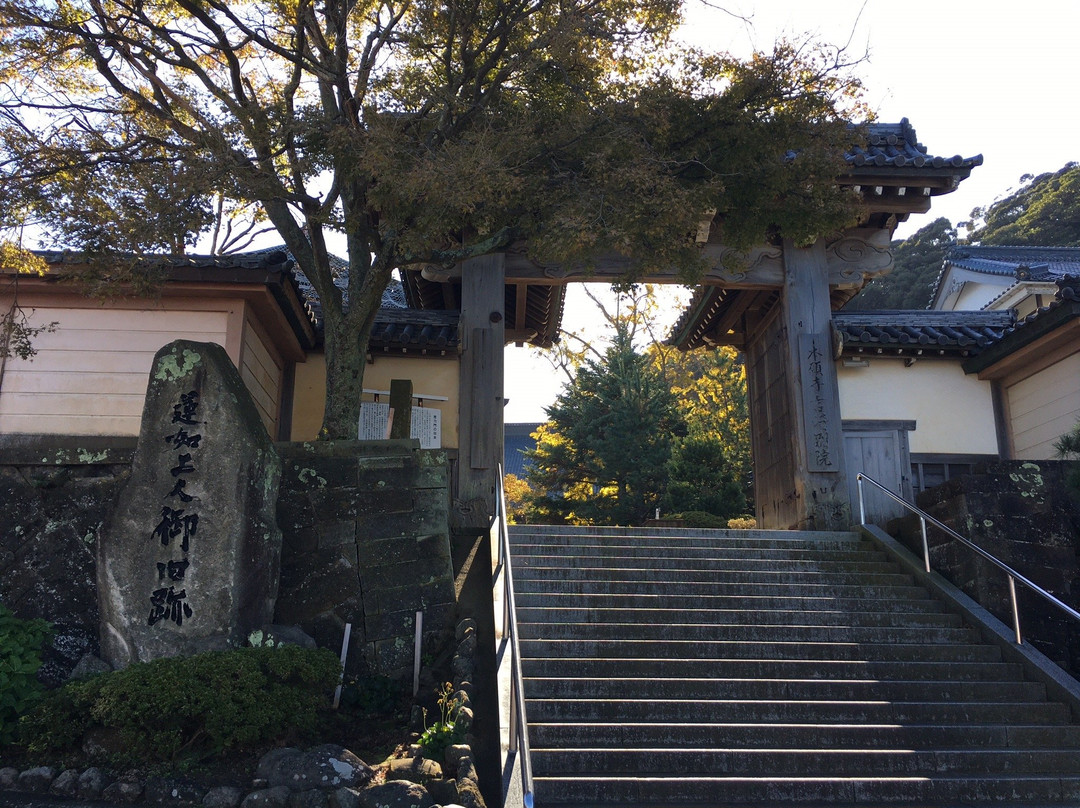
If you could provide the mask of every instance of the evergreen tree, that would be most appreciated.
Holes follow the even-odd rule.
[[[685,430],[675,398],[661,374],[644,355],[634,350],[628,328],[619,326],[613,344],[604,353],[602,361],[588,359],[575,371],[573,379],[548,410],[550,422],[539,433],[537,448],[530,453],[529,484],[540,493],[534,504],[537,518],[589,524],[641,524],[660,503],[665,492],[673,439]]]
[[[748,507],[743,486],[736,476],[736,467],[727,459],[724,442],[717,436],[691,434],[676,443],[668,469],[668,487],[664,508],[665,512],[678,513],[693,511],[705,512],[724,519],[746,514]]]

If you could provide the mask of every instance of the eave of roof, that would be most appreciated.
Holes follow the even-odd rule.
[[[1064,277],[1080,275],[1080,247],[1050,247],[978,245],[955,247],[947,253],[931,293],[931,306],[936,300],[950,266],[982,274],[999,277],[1012,277],[1022,281],[1053,281]]]
[[[136,267],[159,273],[165,283],[199,285],[211,287],[218,284],[237,284],[263,287],[267,289],[303,349],[314,346],[316,322],[310,307],[306,305],[294,275],[294,262],[283,249],[271,249],[245,253],[221,255],[152,255],[136,259]],[[102,257],[74,251],[47,250],[34,252],[49,266],[49,272],[39,279],[47,283],[58,281],[73,272]]]
[[[881,310],[868,312],[835,313],[832,320],[833,330],[840,343],[840,349],[846,355],[864,355],[943,356],[948,355],[971,356],[992,346],[1013,325],[1014,317],[1011,311],[938,311],[916,310]]]
[[[377,312],[369,343],[369,353],[437,355],[457,355],[459,344],[458,326],[460,313],[456,311],[436,310],[428,311],[384,307]]]
[[[1050,334],[1069,322],[1080,317],[1080,276],[1064,276],[1058,282],[1058,295],[1055,301],[1014,324],[990,347],[964,363],[963,368],[966,373],[982,373],[1010,355]]]

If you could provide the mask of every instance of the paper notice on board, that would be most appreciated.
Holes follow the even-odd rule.
[[[412,411],[412,418],[410,436],[420,441],[421,449],[441,449],[441,412],[437,409],[413,406]],[[362,402],[361,407],[359,435],[360,440],[384,440],[386,435],[389,413],[389,404],[380,402]]]

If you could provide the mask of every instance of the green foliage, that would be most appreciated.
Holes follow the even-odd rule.
[[[576,370],[573,379],[547,411],[551,422],[540,431],[536,449],[528,454],[531,461],[528,472],[529,485],[541,492],[533,503],[541,517],[591,524],[640,524],[660,502],[667,485],[666,467],[675,435],[686,432],[675,399],[662,375],[645,356],[634,350],[628,329],[620,324],[613,343],[600,360],[589,359]]]
[[[304,736],[315,730],[318,710],[329,705],[329,694],[339,679],[340,663],[331,651],[285,646],[248,648],[133,664],[125,669],[67,685],[50,695],[21,722],[22,741],[32,753],[53,754],[78,749],[87,731],[101,730],[118,740],[118,750],[108,762],[117,765],[159,763],[253,747],[292,734]]]
[[[1019,190],[987,206],[972,210],[973,226],[969,236],[970,243],[984,245],[1037,246],[1080,246],[1080,164],[1072,162],[1055,172],[1045,173],[1033,178],[1029,176],[1021,179],[1029,180]]]
[[[464,733],[456,721],[461,705],[460,701],[453,697],[453,686],[446,682],[439,693],[438,702],[441,717],[430,726],[426,726],[426,710],[424,711],[425,727],[417,742],[421,747],[425,758],[439,761],[443,760],[445,751],[449,746],[463,742]]]
[[[861,311],[903,309],[924,309],[928,307],[933,289],[942,268],[946,253],[957,245],[957,229],[945,218],[938,218],[905,240],[893,242],[894,268],[889,274],[874,279],[854,298],[845,306],[846,311]]]
[[[36,677],[41,664],[40,651],[51,634],[51,627],[46,621],[39,619],[26,620],[15,617],[8,608],[0,603],[0,744],[12,743],[16,738],[19,717],[25,714],[40,698],[43,688]]]
[[[591,262],[606,252],[627,256],[629,278],[657,266],[680,268],[689,278],[703,269],[701,253],[692,238],[703,212],[716,209],[727,243],[740,247],[782,236],[804,243],[855,221],[858,200],[834,181],[846,168],[842,154],[859,136],[845,121],[865,117],[842,51],[782,43],[745,61],[673,47],[671,37],[683,17],[681,0],[423,0],[401,5],[332,0],[320,2],[157,2],[0,0],[0,106],[0,226],[32,221],[70,246],[92,251],[182,249],[222,228],[222,210],[259,208],[321,297],[328,379],[323,436],[355,439],[367,345],[375,311],[394,268],[417,263],[451,264],[525,240],[531,256],[547,262]],[[335,289],[326,236],[343,234],[350,264],[347,291]],[[118,274],[103,273],[96,280],[117,283]]]
[[[690,435],[677,442],[668,466],[668,486],[663,508],[664,512],[706,512],[717,517],[723,528],[727,519],[746,512],[746,501],[740,482],[735,476],[735,470],[727,459],[723,442],[718,436]]]
[[[667,345],[652,344],[648,351],[653,362],[662,372],[678,402],[678,407],[687,426],[688,438],[716,443],[715,451],[722,453],[724,466],[741,493],[745,509],[752,509],[752,464],[745,368],[736,350],[728,346],[684,352]],[[693,480],[691,475],[680,479]]]
[[[682,520],[685,527],[692,528],[715,529],[723,529],[728,527],[728,519],[709,512],[701,511],[687,511],[675,515]]]
[[[1018,190],[986,206],[972,210],[965,243],[985,245],[1032,246],[1080,246],[1080,164],[1068,163],[1058,171],[1025,177],[1026,183]],[[895,265],[891,273],[871,281],[845,308],[852,311],[926,308],[947,252],[959,243],[957,230],[946,218],[938,218],[905,240],[893,242]]]
[[[367,676],[359,678],[347,680],[342,688],[341,704],[351,708],[364,715],[385,715],[393,712],[401,703],[406,691],[401,682],[386,676]]]

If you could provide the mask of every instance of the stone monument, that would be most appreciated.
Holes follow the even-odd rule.
[[[178,340],[158,351],[151,371],[133,470],[98,546],[97,567],[101,653],[114,668],[156,658],[224,649],[242,644],[249,633],[272,620],[279,579],[281,536],[274,515],[282,465],[255,406],[236,369],[223,348],[216,344]]]

